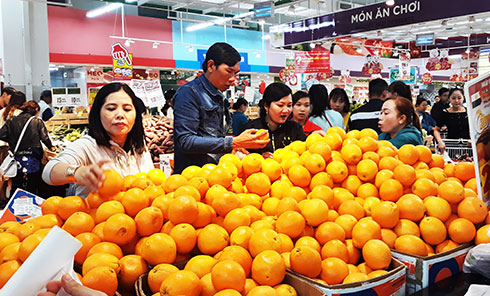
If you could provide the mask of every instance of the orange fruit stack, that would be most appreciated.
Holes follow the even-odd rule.
[[[490,241],[487,234],[490,220],[486,206],[476,196],[475,170],[472,163],[445,164],[441,156],[434,155],[424,146],[405,145],[398,150],[388,141],[378,141],[375,130],[351,131],[347,133],[337,128],[330,128],[325,137],[312,133],[305,142],[297,141],[274,152],[273,158],[265,159],[259,154],[249,154],[241,160],[233,154],[224,155],[217,165],[192,166],[166,179],[160,169],[123,178],[113,171],[106,172],[106,180],[98,193],[91,193],[85,200],[79,197],[51,197],[42,205],[43,215],[24,224],[9,222],[0,225],[0,287],[4,284],[53,226],[59,225],[82,242],[83,246],[74,259],[82,266],[82,283],[111,295],[118,289],[130,289],[141,274],[148,272],[148,283],[151,291],[157,295],[295,295],[294,287],[282,284],[287,268],[323,283],[331,285],[368,280],[388,272],[392,259],[390,248],[423,256],[443,252],[467,242],[486,243]],[[172,264],[185,261],[182,271]]]

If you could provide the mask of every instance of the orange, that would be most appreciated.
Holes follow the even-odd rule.
[[[488,234],[489,229],[490,225],[484,225],[477,230],[475,239],[475,243],[476,245],[486,243],[490,243],[490,237]],[[1,261],[1,257],[2,257],[0,252],[0,263]]]
[[[445,172],[440,168],[436,168],[431,168],[430,171],[433,175],[435,179],[435,181],[438,185],[442,183],[443,182],[448,180],[448,178]]]
[[[455,165],[454,170],[454,176],[464,182],[465,182],[473,178],[475,178],[475,168],[474,163],[470,162],[459,162]]]
[[[374,184],[377,188],[381,188],[380,187],[383,182],[392,178],[394,174],[391,170],[386,169],[382,169],[384,170],[381,170],[377,173],[375,179]]]
[[[326,221],[327,217],[323,214],[329,210],[327,203],[320,199],[313,198],[304,201],[301,209],[301,213],[306,221],[307,224],[313,226],[317,226]]]
[[[443,170],[446,175],[448,176],[446,177],[454,177],[454,173],[455,165],[454,163],[448,163],[443,166]]]
[[[18,237],[16,235],[6,232],[2,232],[4,233],[0,233],[0,251],[1,251],[7,246],[14,243],[18,243],[20,241]]]
[[[371,183],[363,183],[365,184],[361,184],[358,189],[356,195],[361,198],[365,199],[369,197],[378,197],[379,195],[378,188],[377,190],[376,186]]]
[[[268,286],[259,286],[251,288],[248,294],[245,295],[249,296],[277,296],[277,292],[272,287]]]
[[[345,243],[347,247],[349,258],[348,264],[357,264],[361,258],[361,250],[355,247],[354,246],[351,239],[347,239]]]
[[[335,183],[339,183],[343,181],[348,175],[348,169],[346,165],[342,162],[334,160],[328,164],[326,170],[328,174],[329,175],[330,175]]]
[[[369,128],[365,128],[360,131],[359,135],[361,139],[365,137],[369,137],[375,140],[378,140],[378,136],[377,132],[373,129]]]
[[[315,250],[309,247],[303,247],[299,248],[297,247],[290,251],[290,261],[291,269],[294,271],[312,278],[316,277],[320,274],[321,270],[321,258],[319,253]]]
[[[207,181],[204,177],[195,177],[191,179],[190,179],[187,184],[195,188],[199,191],[201,198],[203,198],[206,194],[209,188],[209,185]]]
[[[172,273],[179,271],[179,269],[175,266],[171,264],[160,264],[153,267],[148,274],[148,283],[150,290],[154,293],[159,293],[159,290],[162,282]]]
[[[407,219],[416,222],[423,218],[425,213],[425,206],[421,198],[414,194],[404,194],[396,203],[399,209],[401,219]]]
[[[136,224],[137,233],[142,236],[148,236],[154,233],[159,232],[163,225],[164,218],[162,213],[160,209],[156,207],[151,206],[141,210],[136,216],[134,220]]]
[[[141,256],[132,254],[122,257],[119,262],[120,264],[119,283],[128,288],[134,288],[135,283],[138,279],[138,277],[148,271],[148,267],[146,262]]]
[[[155,233],[150,236],[146,239],[141,247],[141,255],[149,264],[154,265],[165,263],[173,263],[176,257],[177,253],[177,247],[175,242],[170,235],[162,233]]]
[[[223,223],[224,227],[227,231],[227,232],[231,234],[233,230],[234,230],[240,226],[249,226],[251,223],[251,217],[248,211],[247,211],[242,208],[238,208],[232,210],[226,215]]]
[[[137,177],[134,175],[128,175],[123,178],[123,185],[122,190],[125,191],[126,191],[131,188],[131,184]]]
[[[400,211],[398,207],[395,203],[387,201],[382,202],[374,205],[372,209],[372,216],[373,220],[379,224],[383,228],[392,228],[396,226],[399,220],[400,216]]]
[[[390,229],[386,229],[382,228],[381,231],[382,241],[386,243],[390,248],[394,248],[394,244],[397,237],[396,233],[392,230]]]
[[[140,177],[142,178],[136,178],[131,184],[131,188],[138,188],[144,190],[150,186],[154,185],[150,179],[145,177]]]
[[[111,254],[118,258],[119,259],[123,257],[123,253],[120,247],[116,244],[109,242],[101,242],[96,244],[90,248],[87,254],[87,258],[96,253],[106,253]]]
[[[12,243],[4,247],[0,253],[0,264],[2,264],[5,262],[13,260],[17,260],[19,259],[18,255],[21,243],[22,242],[15,242],[17,243]]]
[[[150,204],[149,198],[145,194],[143,190],[139,188],[132,188],[125,192],[121,202],[124,207],[127,214],[132,217],[136,216],[137,213],[144,208],[148,207]]]
[[[170,221],[174,224],[185,223],[193,223],[197,219],[199,212],[198,205],[196,201],[193,197],[185,195],[176,197],[170,201],[168,212],[168,217]]]
[[[438,193],[440,197],[444,199],[450,203],[454,204],[458,203],[464,199],[464,187],[459,183],[455,181],[450,180],[444,182],[439,185],[438,189]]]
[[[365,274],[360,272],[354,272],[356,273],[351,273],[343,280],[342,284],[345,284],[358,282],[362,281],[367,280],[369,279],[368,275]]]
[[[1,224],[0,225],[0,233],[7,232],[15,235],[18,236],[20,235],[22,225],[24,225],[28,223],[34,227],[38,227],[37,229],[41,228],[40,227],[39,225],[35,225],[29,222],[23,223],[25,224],[20,224],[19,222],[13,221],[8,221]]]
[[[104,239],[110,242],[113,242],[120,245],[123,245],[133,240],[136,235],[136,223],[132,218],[125,214],[118,213],[108,218],[104,226],[103,231]]]
[[[350,192],[355,195],[357,193],[358,189],[362,183],[358,176],[356,175],[350,175],[342,182],[341,187],[342,187],[346,189]]]
[[[366,216],[370,216],[372,215],[372,211],[375,205],[376,205],[382,202],[381,201],[378,197],[370,196],[365,198],[363,203],[363,207],[366,213]]]
[[[43,215],[52,214],[57,214],[57,209],[59,205],[60,202],[63,198],[59,196],[52,196],[45,200],[41,205],[41,210]]]
[[[282,282],[285,276],[286,272],[286,267],[282,257],[277,251],[271,250],[266,250],[259,253],[254,259],[252,265],[252,277],[258,284],[263,285],[273,286],[278,284]]]
[[[322,140],[328,144],[331,148],[333,150],[338,150],[341,148],[342,144],[342,138],[339,134],[335,133],[328,133]]]
[[[216,185],[220,185],[226,188],[229,187],[234,179],[234,177],[230,171],[226,168],[220,165],[218,165],[210,171],[209,175],[207,176],[207,180],[210,186]]]
[[[345,237],[347,238],[351,238],[352,236],[352,229],[354,226],[358,221],[355,217],[349,214],[344,214],[337,217],[334,221],[334,222],[342,227],[345,232]]]
[[[430,170],[426,169],[416,169],[415,171],[416,175],[416,179],[426,178],[429,179],[434,182],[436,181],[436,179],[434,175]]]
[[[392,156],[390,157],[395,157],[397,154],[396,148],[392,147],[384,146],[380,147],[379,147],[377,151],[378,155],[382,158]]]
[[[322,155],[315,153],[313,153],[307,157],[305,161],[305,168],[313,175],[320,172],[324,171],[326,167],[326,162]]]
[[[305,226],[305,220],[303,216],[299,213],[295,211],[286,211],[279,216],[276,222],[276,228],[279,233],[283,233],[293,239],[299,236],[302,232]]]
[[[390,266],[391,262],[391,254],[390,247],[386,243],[381,240],[376,239],[372,239],[365,243],[362,249],[362,254],[365,261],[368,266],[374,270],[382,269],[386,269]]]
[[[295,246],[297,248],[308,247],[320,253],[321,249],[321,247],[319,243],[315,238],[308,236],[302,236],[296,241]]]
[[[379,189],[379,193],[380,197],[382,200],[395,202],[403,195],[403,186],[398,180],[392,179],[388,179],[382,183]]]
[[[214,266],[218,261],[218,260],[210,256],[206,255],[198,255],[196,256],[191,258],[186,264],[184,268],[184,270],[191,271],[201,278],[205,275],[209,273],[211,273],[212,269]]]
[[[476,178],[472,178],[465,183],[464,188],[472,189],[475,192],[479,191],[477,189],[477,182]]]
[[[242,266],[238,263],[232,260],[223,260],[216,263],[213,267],[211,273],[212,282],[215,289],[219,291],[227,289],[232,289],[238,291],[243,291],[245,286],[246,277],[245,272]]]
[[[426,211],[428,216],[432,216],[435,217],[444,222],[448,219],[451,214],[451,206],[446,200],[439,197],[431,196],[428,197],[424,199],[424,204],[426,207]]]
[[[111,216],[117,213],[123,213],[124,215],[125,211],[124,206],[118,201],[113,200],[111,201],[107,201],[101,204],[96,210],[95,222],[98,224],[99,223],[105,221]]]
[[[410,144],[404,144],[398,151],[398,156],[401,161],[406,164],[412,165],[416,163],[419,159],[419,154],[418,150],[414,145]]]
[[[430,169],[428,165],[425,162],[419,161],[418,162],[412,165],[412,167],[416,170],[428,170]]]
[[[82,273],[84,277],[90,270],[100,266],[105,266],[109,267],[115,271],[117,273],[118,273],[120,269],[120,265],[119,260],[118,258],[111,254],[105,253],[96,253],[87,257],[83,264],[82,269]]]
[[[166,179],[167,179],[165,173],[160,169],[155,168],[150,170],[147,173],[147,178],[151,180],[153,184],[159,186],[165,183]]]
[[[380,158],[378,154],[376,152],[372,151],[368,151],[363,154],[363,158],[361,159],[366,159],[373,160],[378,166],[380,159]]]
[[[324,259],[332,257],[335,257],[341,259],[347,263],[349,263],[349,251],[347,245],[342,242],[343,241],[337,240],[331,240],[326,243],[323,246],[321,250],[321,258]]]
[[[418,225],[414,222],[410,220],[405,219],[401,219],[398,223],[393,229],[397,236],[408,234],[416,236],[420,236],[420,231]]]
[[[98,188],[98,192],[102,197],[107,196],[107,197],[115,195],[123,189],[123,179],[120,174],[116,171],[112,169],[104,171],[105,178],[102,184],[103,185]]]
[[[329,285],[334,285],[342,283],[344,279],[349,275],[349,269],[346,262],[338,258],[332,257],[323,260],[321,265],[322,269],[320,276],[321,279],[325,281]]]
[[[254,173],[260,172],[261,170],[262,162],[264,161],[263,157],[259,154],[255,153],[251,153],[243,158],[242,161],[242,169],[245,176],[248,176]]]
[[[185,185],[178,188],[174,191],[174,198],[180,196],[184,195],[193,197],[198,203],[201,199],[201,194],[197,188],[191,185]]]
[[[311,133],[306,139],[305,144],[306,142],[306,148],[309,150],[311,150],[311,147],[316,143],[321,142],[323,137],[319,134],[315,133]]]
[[[353,200],[355,199],[354,195],[347,190],[347,189],[339,187],[334,187],[333,190],[334,195],[333,208],[337,210],[341,204],[347,200]]]
[[[240,174],[242,171],[242,163],[240,159],[235,155],[230,153],[223,155],[220,159],[219,163],[228,162],[233,164],[236,168],[238,173]]]
[[[334,210],[329,210],[327,216],[327,220],[328,222],[332,222],[336,220],[339,216],[338,212]]]
[[[213,255],[224,249],[228,244],[230,239],[228,234],[226,230],[222,227],[216,224],[209,224],[200,230],[198,234],[197,242],[199,250],[204,254]]]
[[[438,191],[438,185],[433,181],[427,178],[420,178],[422,179],[417,179],[412,185],[412,193],[416,195],[423,199],[424,199],[429,196],[436,196]]]
[[[324,201],[329,207],[333,207],[334,197],[333,190],[329,187],[326,185],[317,185],[308,195],[308,199],[319,199]]]
[[[249,176],[245,182],[245,186],[246,186],[249,193],[254,193],[259,195],[260,196],[266,195],[269,191],[271,187],[271,183],[269,178],[266,174],[261,172],[257,172],[250,175]]]
[[[276,210],[274,214],[279,215],[285,212],[290,210],[293,211],[298,211],[298,213],[300,209],[299,208],[297,200],[291,197],[284,197],[284,198],[280,200],[277,204]],[[295,187],[298,188],[300,187]]]
[[[308,151],[312,154],[316,154],[321,155],[325,162],[328,162],[331,158],[332,150],[331,148],[326,142],[322,141],[318,141],[310,146]],[[308,145],[308,139],[307,141],[307,147]]]
[[[415,170],[412,166],[405,164],[401,165],[400,165],[395,168],[393,178],[399,181],[402,185],[407,186],[409,186],[413,184],[413,183],[416,179],[416,175]]]
[[[445,162],[442,156],[443,155],[433,154],[432,155],[432,159],[430,163],[429,161],[429,167],[437,167],[444,168]]]
[[[73,213],[78,212],[88,212],[88,208],[87,204],[85,200],[78,196],[67,196],[61,200],[58,206],[57,211],[58,216],[64,220],[68,219]]]
[[[280,164],[281,163],[279,163],[273,159],[265,159],[262,163],[262,172],[266,174],[272,182],[278,179],[279,179],[282,173],[282,168]]]
[[[362,154],[363,152],[359,146],[355,144],[347,144],[341,148],[341,155],[344,160],[347,164],[357,164],[362,158]]]
[[[270,250],[279,251],[281,247],[281,241],[276,231],[269,229],[260,229],[253,233],[249,242],[249,250],[252,257],[256,257],[259,253],[266,250]]]
[[[362,248],[366,242],[372,239],[381,239],[381,229],[380,225],[373,220],[368,218],[364,218],[359,220],[357,224],[353,227],[352,232],[352,239],[353,245],[357,248]]]
[[[379,165],[379,170],[383,170],[386,169],[392,171],[399,165],[399,161],[395,158],[390,156],[388,156],[380,158]]]
[[[245,248],[238,246],[228,246],[220,253],[219,258],[220,261],[227,260],[231,260],[236,262],[240,264],[244,271],[247,278],[250,275],[252,263],[252,258],[249,253]]]
[[[426,217],[420,221],[420,226],[419,224],[421,234],[424,241],[431,245],[437,245],[441,243],[446,239],[447,231],[445,226],[442,221],[435,217]]]
[[[310,183],[311,179],[311,175],[310,173],[304,166],[300,165],[293,165],[289,170],[287,173],[290,180],[295,186],[304,187],[308,186]]]
[[[274,288],[276,291],[278,296],[297,296],[297,293],[293,286],[286,284],[281,284],[274,287]]]
[[[357,165],[357,175],[361,181],[368,182],[372,181],[375,179],[376,175],[378,172],[378,168],[377,164],[373,160],[367,159],[362,159]]]
[[[477,197],[466,197],[458,204],[457,211],[459,217],[469,219],[472,223],[477,224],[483,222],[487,218],[488,211],[485,203]]]
[[[374,278],[385,274],[389,271],[383,270],[375,270],[377,271],[373,271],[368,274],[368,278]]]
[[[242,294],[237,291],[238,290],[230,289],[225,289],[220,291],[213,295],[220,296],[241,296]]]
[[[86,232],[90,232],[95,227],[95,223],[92,217],[88,214],[84,212],[75,212],[67,219],[62,227],[62,229],[74,236],[76,236],[81,233]]]
[[[358,142],[357,144],[361,149],[363,153],[377,151],[378,147],[376,139],[375,139],[371,137],[362,137]]]
[[[193,250],[196,244],[197,238],[196,232],[193,226],[186,223],[182,223],[174,226],[169,234],[175,242],[177,247],[177,252],[181,254],[188,253]]]
[[[100,242],[100,238],[95,234],[90,232],[86,232],[78,235],[75,238],[79,240],[82,244],[82,246],[75,256],[75,260],[78,264],[82,264],[85,260],[90,249],[94,246]]]
[[[176,189],[182,186],[187,185],[188,180],[183,176],[179,174],[174,174],[170,176],[169,176],[166,180],[162,185],[163,188],[166,193],[174,192]]]
[[[478,196],[476,192],[471,189],[467,188],[464,188],[465,196],[466,197],[476,197]]]
[[[343,202],[339,206],[338,210],[338,214],[340,215],[349,214],[353,216],[358,220],[364,217],[365,213],[362,205],[356,200],[347,200]]]
[[[436,254],[437,254],[441,253],[446,252],[459,246],[460,245],[451,240],[447,240],[436,246]]]
[[[361,132],[358,130],[353,130],[349,131],[346,135],[346,138],[356,139],[360,139],[361,137]]]
[[[115,195],[116,196],[119,197],[122,192],[110,197],[103,197],[96,193],[90,192],[86,199],[89,209],[96,209],[103,203],[107,201],[114,200]]]
[[[395,249],[398,251],[406,253],[413,255],[423,256],[427,256],[428,255],[428,251],[427,250],[426,245],[423,240],[416,236],[412,235],[401,235],[396,239],[395,244]]]
[[[315,237],[320,244],[323,245],[329,241],[332,240],[337,239],[341,241],[345,241],[345,232],[343,228],[339,225],[333,222],[325,222],[320,225],[317,228],[315,233]]]
[[[432,160],[432,153],[430,149],[426,146],[422,145],[417,145],[416,148],[418,152],[419,156],[419,160],[425,163],[429,164]]]
[[[448,228],[448,232],[449,236],[454,242],[462,244],[463,243],[470,242],[475,237],[476,233],[476,229],[474,224],[469,220],[465,218],[458,218],[453,220],[450,224]]]
[[[176,296],[180,295],[193,296],[199,296],[202,289],[201,282],[198,276],[194,273],[190,271],[182,270],[183,271],[178,271],[169,275],[162,283],[160,290],[160,295]]]
[[[99,266],[94,268],[84,275],[81,281],[83,285],[89,288],[97,290],[105,293],[108,295],[115,295],[118,285],[117,273],[111,268],[107,266]]]
[[[225,191],[213,198],[212,203],[209,203],[219,216],[224,217],[232,210],[241,206],[241,201],[237,194],[236,194],[232,192]]]

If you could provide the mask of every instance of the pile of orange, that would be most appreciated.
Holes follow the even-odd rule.
[[[59,225],[82,242],[83,246],[74,260],[82,266],[81,280],[85,285],[112,295],[119,289],[131,289],[139,276],[148,272],[148,283],[154,295],[296,295],[294,288],[283,283],[287,268],[329,285],[362,281],[387,273],[391,264],[391,248],[422,256],[443,252],[467,242],[490,242],[488,209],[476,196],[475,170],[472,163],[445,164],[441,156],[434,155],[424,146],[405,145],[398,150],[388,141],[378,141],[376,131],[368,129],[346,133],[340,128],[330,128],[325,137],[312,133],[305,142],[297,141],[282,149],[276,150],[270,160],[255,153],[241,159],[231,154],[223,155],[218,165],[190,166],[181,173],[167,177],[158,169],[123,178],[113,171],[106,171],[106,180],[97,194],[91,193],[85,200],[78,197],[51,197],[42,204],[43,216],[21,225],[13,221],[0,225],[0,288],[54,225]],[[179,262],[184,267],[179,270],[174,264]]]

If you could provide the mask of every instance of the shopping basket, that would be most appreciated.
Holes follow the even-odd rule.
[[[473,152],[471,146],[471,141],[468,139],[442,139],[446,146],[446,151],[451,159],[454,161],[473,161]],[[440,154],[440,151],[436,145],[436,152]]]

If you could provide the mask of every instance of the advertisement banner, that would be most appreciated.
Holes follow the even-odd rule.
[[[397,80],[402,80],[398,77],[400,77],[399,70],[398,68],[394,68],[390,69],[390,84],[393,82]],[[411,67],[410,70],[410,79],[408,80],[403,80],[404,83],[409,84],[415,84],[416,80],[416,69],[415,67]]]
[[[144,85],[146,80],[132,79],[130,85],[131,88],[137,97],[141,99],[145,105],[146,106],[148,106],[148,103]]]
[[[406,53],[404,54],[400,54],[399,57],[399,80],[404,80],[402,81],[409,80],[410,80],[410,53]]]
[[[165,100],[162,89],[160,83],[160,81],[156,80],[153,80],[149,81],[145,81],[144,85],[144,89],[146,94],[146,98],[148,105],[146,105],[150,108],[156,107],[160,107],[164,106],[165,102]]]
[[[115,80],[131,80],[133,76],[133,70],[132,55],[128,51],[122,44],[118,42],[112,45],[111,54],[113,61],[113,75]]]
[[[295,73],[317,73],[330,72],[330,51],[311,51],[309,52],[301,52],[295,53]]]
[[[87,84],[92,83],[98,84],[100,83],[104,83],[104,72],[102,67],[87,67],[87,74],[86,78]]]
[[[466,83],[465,86],[465,96],[467,100],[467,106],[473,154],[478,191],[478,195],[488,206],[490,203],[490,71],[481,76]]]

